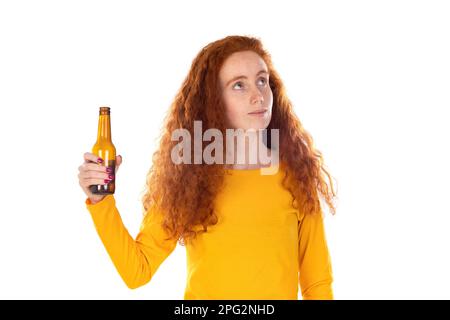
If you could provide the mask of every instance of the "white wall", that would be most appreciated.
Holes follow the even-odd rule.
[[[105,104],[112,108],[113,142],[124,160],[117,177],[116,203],[131,235],[137,235],[142,213],[140,196],[164,115],[198,51],[209,42],[233,34],[254,35],[262,39],[286,85],[298,115],[324,155],[326,163],[338,183],[339,199],[337,216],[326,218],[327,236],[333,261],[335,298],[342,299],[450,298],[449,215],[449,165],[450,52],[450,5],[445,1],[229,1],[1,1],[0,7],[0,298],[45,299],[49,298],[182,299],[186,280],[185,249],[180,247],[165,261],[149,284],[132,292],[125,287],[98,238],[84,203],[85,197],[78,184],[77,176],[83,153],[90,150],[96,139],[98,107]]]

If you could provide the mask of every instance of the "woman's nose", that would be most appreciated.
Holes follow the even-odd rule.
[[[260,103],[260,104],[264,102],[264,98],[262,94],[259,89],[254,89],[252,93],[251,99],[251,103],[252,105],[255,104]]]

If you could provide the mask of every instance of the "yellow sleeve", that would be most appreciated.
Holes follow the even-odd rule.
[[[328,249],[326,239],[322,214],[304,214],[299,223],[298,233],[299,267],[299,282],[301,289],[303,300],[333,300],[332,284],[333,280],[332,271],[331,260]]]
[[[91,215],[98,234],[103,244],[122,279],[130,289],[138,288],[150,281],[160,265],[176,247],[177,240],[165,240],[168,236],[161,226],[162,216],[157,210],[150,209],[147,213],[141,224],[140,231],[135,239],[132,238],[123,223],[117,208],[113,195],[108,195],[95,205],[91,203],[89,198],[85,199],[86,206]]]

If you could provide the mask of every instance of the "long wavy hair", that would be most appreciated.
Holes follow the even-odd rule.
[[[163,227],[168,233],[171,239],[177,239],[182,246],[195,237],[200,232],[206,232],[209,226],[216,224],[218,220],[214,207],[216,195],[222,190],[226,168],[222,164],[176,164],[172,161],[171,151],[179,143],[170,139],[174,130],[183,128],[189,131],[193,138],[194,120],[202,121],[202,131],[212,128],[219,129],[225,135],[225,109],[219,85],[219,72],[225,60],[233,53],[250,50],[258,54],[266,63],[269,73],[269,84],[273,93],[272,117],[267,129],[268,137],[266,141],[270,141],[270,129],[279,129],[279,159],[285,173],[282,185],[293,195],[292,206],[308,215],[321,212],[320,197],[324,200],[334,215],[335,211],[333,200],[336,195],[333,186],[332,178],[324,166],[321,152],[315,149],[311,136],[303,127],[298,117],[294,114],[292,105],[286,94],[284,86],[272,63],[270,54],[265,50],[259,39],[245,36],[228,36],[205,46],[194,59],[189,72],[168,111],[159,140],[159,147],[152,156],[153,163],[147,175],[146,184],[142,201],[146,213],[153,205],[163,212]]]

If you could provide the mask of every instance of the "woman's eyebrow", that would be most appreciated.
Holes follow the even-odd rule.
[[[232,82],[236,81],[237,80],[243,79],[247,79],[247,77],[243,75],[238,76],[234,77],[226,83],[226,87],[227,86]],[[264,73],[268,74],[268,71],[266,70],[260,70],[256,75],[256,76],[260,76],[259,75]]]

